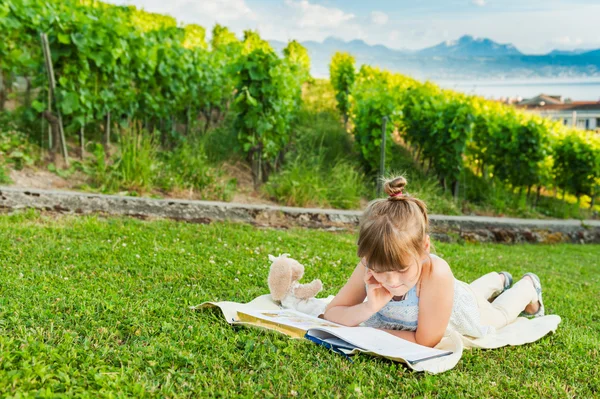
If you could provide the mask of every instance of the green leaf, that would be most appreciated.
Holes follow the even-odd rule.
[[[79,107],[79,101],[77,95],[74,93],[70,92],[65,94],[62,98],[60,102],[60,106],[62,111],[65,115],[69,115],[75,112]]]
[[[58,42],[62,44],[70,44],[70,38],[68,34],[62,33],[58,33],[57,38],[58,38]]]
[[[247,102],[251,105],[255,107],[258,106],[258,103],[255,98],[251,96],[248,90],[246,90],[246,96]]]
[[[46,104],[40,102],[36,100],[35,99],[32,103],[32,107],[39,113],[43,112],[46,108]]]

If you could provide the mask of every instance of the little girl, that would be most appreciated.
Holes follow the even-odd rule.
[[[428,233],[428,218],[426,206],[422,201],[402,192],[407,182],[404,177],[398,177],[386,182],[384,187],[389,198],[371,201],[361,220],[358,242],[358,255],[361,260],[345,285],[327,307],[323,318],[348,326],[356,326],[363,323],[368,326],[382,329],[401,338],[430,347],[437,345],[449,328],[469,337],[482,337],[495,328],[500,328],[512,322],[520,315],[537,317],[544,315],[540,280],[534,273],[527,273],[509,289],[513,277],[507,272],[487,274],[469,285],[454,278],[449,265],[441,258],[430,253],[430,239]]]

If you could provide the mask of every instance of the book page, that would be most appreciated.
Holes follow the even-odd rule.
[[[280,310],[252,310],[238,311],[238,313],[246,314],[268,322],[287,326],[306,331],[312,328],[327,327],[334,329],[339,328],[348,328],[339,324],[315,317],[289,309],[284,309]]]
[[[392,335],[384,331],[369,327],[349,327],[302,313],[291,309],[280,309],[276,310],[252,310],[238,311],[241,320],[268,327],[298,338],[302,337],[306,331],[310,335],[328,342],[328,338],[337,337],[351,345],[342,345],[339,341],[329,342],[338,346],[349,348],[355,347],[360,350],[376,353],[381,356],[415,362],[452,353],[427,347],[413,343]]]
[[[358,348],[357,347],[339,338],[335,337],[332,337],[328,338],[324,338],[323,341],[335,346],[335,347],[340,348],[348,349],[353,350],[351,349],[356,349]],[[357,349],[362,349],[363,348],[359,348]]]
[[[368,327],[345,327],[339,328],[317,327],[309,330],[308,335],[314,333],[322,339],[325,337],[318,332],[326,332],[335,336],[355,346],[388,358],[396,358],[403,359],[410,362],[417,362],[429,358],[450,354],[451,352],[426,347],[400,338],[381,330]]]

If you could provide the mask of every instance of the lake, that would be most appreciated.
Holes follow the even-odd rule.
[[[524,98],[530,98],[542,93],[552,95],[561,95],[565,98],[570,98],[574,101],[600,101],[600,78],[587,78],[583,79],[563,79],[543,80],[539,79],[521,80],[507,80],[487,81],[483,80],[461,81],[432,80],[436,83],[445,88],[470,94],[479,95],[487,98],[514,97],[520,96]]]

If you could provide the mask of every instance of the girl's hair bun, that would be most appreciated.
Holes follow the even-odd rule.
[[[386,180],[384,183],[384,190],[388,195],[392,199],[402,199],[402,193],[404,189],[407,184],[407,180],[402,176],[398,176],[391,179]]]

